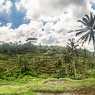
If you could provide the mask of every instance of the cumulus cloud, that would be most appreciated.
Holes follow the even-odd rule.
[[[6,42],[15,41],[16,40],[15,37],[16,36],[12,29],[9,28],[11,27],[2,26],[4,27],[0,27],[0,42]]]
[[[89,0],[88,4],[89,8],[88,6],[89,9],[88,10],[93,12],[95,15],[95,0]]]
[[[24,17],[23,21],[25,19],[29,19],[30,21],[30,22],[26,24],[22,22],[20,26],[14,29],[11,28],[12,24],[13,23],[7,23],[6,26],[0,27],[0,41],[20,41],[25,42],[26,39],[30,37],[34,37],[38,38],[38,39],[37,43],[40,44],[58,45],[62,45],[64,46],[69,38],[74,37],[74,34],[68,34],[68,31],[74,30],[80,26],[78,22],[77,24],[77,19],[78,21],[79,17],[83,15],[83,13],[88,13],[91,9],[92,11],[92,7],[91,6],[93,2],[94,4],[94,0],[17,0],[17,2],[14,2],[15,4],[16,11],[18,11],[18,14],[23,11],[25,11]],[[3,10],[3,11],[6,10],[6,12],[9,12],[11,7],[13,7],[12,4],[12,0],[0,0],[0,4],[1,8],[0,11]],[[23,15],[22,13],[21,16]],[[86,47],[88,47],[87,45]],[[19,17],[18,18],[19,20]]]
[[[16,4],[18,9],[23,8],[25,8],[27,11],[27,17],[30,18],[32,17],[33,19],[33,17],[36,18],[42,15],[53,16],[59,15],[63,12],[67,10],[65,9],[69,7],[74,10],[72,11],[75,13],[76,11],[76,14],[80,14],[80,13],[82,10],[82,6],[81,5],[83,1],[81,0],[21,0],[20,2],[16,2],[18,3]],[[78,12],[77,10],[78,8]]]
[[[0,0],[0,12],[4,12],[9,13],[12,6],[12,2],[9,0],[4,1],[6,0]]]

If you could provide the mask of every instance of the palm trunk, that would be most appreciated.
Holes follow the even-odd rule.
[[[67,64],[65,64],[65,72],[67,78],[68,76],[68,71]]]
[[[95,56],[95,40],[93,40],[93,43],[94,51],[93,55]]]
[[[93,55],[95,56],[95,38],[93,33],[93,43],[94,51]]]
[[[75,66],[76,63],[74,59],[73,62],[73,68],[74,74],[74,78],[76,78],[76,64]]]
[[[95,31],[91,30],[92,31],[92,35],[93,43],[94,51],[93,55],[95,56],[95,37],[94,32]]]

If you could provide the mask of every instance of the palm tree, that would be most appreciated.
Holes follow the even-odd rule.
[[[72,56],[78,56],[77,46],[78,47],[79,46],[76,42],[74,38],[70,39],[68,39],[67,46],[67,50],[68,48],[69,54],[70,52]]]
[[[78,56],[78,51],[77,47],[79,46],[76,42],[74,38],[70,39],[69,39],[67,43],[67,50],[69,55],[68,58],[70,55],[70,60],[71,60],[73,67],[74,75],[75,79],[77,74],[76,65],[76,56]]]
[[[84,26],[80,28],[82,29],[76,30],[77,31],[76,36],[80,36],[79,41],[81,40],[82,41],[82,45],[86,42],[88,41],[88,45],[92,40],[93,42],[94,52],[95,54],[95,16],[91,11],[89,16],[88,14],[87,16],[87,14],[83,16],[81,20],[78,20],[79,23],[80,21],[83,25]]]

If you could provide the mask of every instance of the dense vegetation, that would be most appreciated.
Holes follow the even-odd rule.
[[[57,78],[63,78],[68,77],[76,79],[81,79],[89,77],[95,77],[94,72],[95,74],[95,63],[93,53],[88,51],[85,48],[84,50],[80,48],[72,48],[76,45],[72,46],[72,44],[74,39],[72,39],[68,41],[67,47],[49,46],[38,46],[34,45],[29,42],[23,44],[11,43],[12,44],[5,43],[0,45],[0,65],[0,78],[3,79],[15,79],[19,77],[23,77],[25,75],[30,75],[33,77],[43,77],[45,78],[49,76]]]

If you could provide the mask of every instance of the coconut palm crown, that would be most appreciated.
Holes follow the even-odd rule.
[[[76,32],[76,36],[77,36],[81,37],[79,39],[80,42],[80,39],[83,45],[85,42],[88,42],[88,44],[92,41],[93,42],[94,52],[95,54],[95,16],[91,11],[89,16],[88,14],[87,16],[87,14],[83,16],[81,20],[78,20],[79,23],[80,21],[83,25],[84,26],[79,29],[75,31],[78,31]]]

